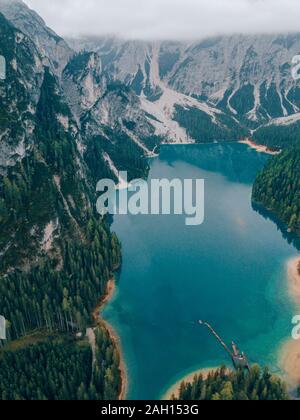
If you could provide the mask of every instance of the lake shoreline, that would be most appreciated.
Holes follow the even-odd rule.
[[[282,268],[274,273],[274,264],[270,259],[270,248],[273,257],[282,262],[282,255],[293,256],[294,252],[271,223],[263,218],[249,206],[249,196],[253,179],[268,158],[268,154],[253,152],[246,143],[243,147],[236,141],[229,144],[191,145],[191,153],[185,153],[184,145],[173,151],[167,147],[164,154],[150,165],[149,180],[171,176],[194,178],[211,175],[208,197],[211,224],[206,224],[199,233],[195,228],[184,231],[186,245],[174,248],[173,243],[182,230],[181,226],[177,227],[177,220],[162,224],[163,239],[157,246],[157,234],[161,221],[141,218],[132,223],[131,215],[122,218],[117,215],[114,219],[113,228],[126,250],[122,273],[122,278],[115,297],[106,307],[101,316],[115,328],[122,341],[122,347],[135,363],[134,370],[127,366],[129,385],[126,398],[134,399],[161,398],[172,384],[187,372],[186,368],[217,366],[208,344],[200,348],[204,337],[184,328],[182,319],[210,318],[211,301],[217,294],[218,300],[229,293],[224,281],[225,275],[229,285],[233,284],[235,293],[243,296],[252,295],[263,315],[258,322],[255,315],[247,327],[251,331],[266,330],[270,340],[261,335],[252,343],[254,356],[257,344],[267,345],[260,360],[262,366],[274,363],[281,344],[286,338],[291,316],[289,311],[284,314],[279,306],[273,309],[280,320],[281,315],[285,319],[273,329],[267,309],[272,313],[274,302],[265,304],[265,280],[269,281],[272,292],[277,285],[273,280],[272,275],[280,282],[280,291],[286,299],[287,284]],[[273,239],[262,241],[265,245],[257,264],[252,264],[246,273],[253,281],[241,282],[237,279],[245,274],[243,263],[233,264],[231,254],[236,256],[237,243],[241,243],[241,253],[244,257],[249,244],[254,247],[250,262],[257,249],[257,236],[265,232]],[[229,298],[216,307],[216,324],[224,336],[243,336],[244,331],[232,331],[231,326],[223,325],[223,311],[232,311],[233,316],[241,314],[242,303],[232,308]],[[192,267],[193,273],[204,279],[210,275],[211,263],[217,261],[216,254],[225,259],[224,267],[218,269],[212,283],[189,280],[187,289],[182,292],[182,279],[186,273],[186,267]],[[229,244],[223,238],[224,223],[218,224],[221,212],[225,220],[235,225]],[[125,314],[142,310],[138,324],[135,319],[116,316],[121,305]],[[172,316],[175,334],[164,334],[165,320]],[[131,340],[127,348],[128,336],[126,332],[132,322],[138,334],[130,336]],[[241,157],[250,164],[236,167],[234,162]],[[208,257],[199,259],[199,254],[206,248],[205,244],[209,245]],[[160,265],[162,275],[158,277],[156,267],[148,262],[153,260]],[[183,346],[193,344],[187,361]],[[237,225],[232,214],[243,217],[243,225]],[[174,304],[177,292],[180,297],[180,312]],[[219,208],[226,191],[225,211]],[[187,344],[177,343],[180,336],[186,337]],[[153,303],[158,295],[159,299],[153,313]],[[172,282],[161,280],[166,276],[172,277]],[[215,234],[218,242],[211,240],[211,233]],[[180,264],[176,264],[179,251],[181,257]],[[185,302],[192,302],[194,306],[190,308]],[[212,285],[219,288],[215,295]],[[145,294],[145,286],[148,282],[150,286]],[[236,284],[230,282],[231,277],[236,279]],[[131,264],[135,257],[139,264]],[[171,300],[170,289],[174,295]],[[170,369],[164,369],[170,363]],[[147,334],[150,330],[151,339]],[[142,355],[137,359],[136,354]],[[251,354],[251,349],[246,352]]]
[[[242,140],[237,143],[242,144],[248,145],[251,148],[255,150],[259,153],[263,153],[275,156],[280,154],[282,152],[278,151],[274,151],[270,150],[267,146],[257,144],[252,140],[247,138],[243,140]]]
[[[121,379],[121,383],[119,395],[119,400],[122,401],[126,399],[127,392],[128,386],[128,376],[126,366],[124,360],[119,336],[111,325],[106,321],[102,318],[101,313],[106,305],[109,303],[114,296],[116,289],[115,279],[113,276],[108,282],[106,287],[106,291],[102,299],[93,312],[93,317],[96,323],[100,325],[105,328],[109,335],[116,349],[119,356],[120,362],[119,367]]]
[[[188,383],[192,383],[195,376],[195,375],[200,376],[201,374],[205,380],[209,375],[210,374],[214,374],[219,368],[213,367],[211,368],[203,368],[186,375],[181,379],[179,380],[167,390],[164,394],[162,398],[162,400],[171,400],[174,394],[177,399],[179,394],[181,383],[183,382]]]
[[[280,364],[284,373],[282,375],[290,390],[294,390],[300,383],[300,340],[289,340],[284,344],[280,354]],[[300,257],[294,257],[288,261],[287,266],[288,287],[291,296],[295,302],[300,308],[300,273],[298,272],[298,268],[300,261]],[[182,382],[188,383],[192,383],[195,375],[202,375],[206,379],[210,373],[215,373],[218,368],[203,368],[186,375],[169,388],[162,398],[164,400],[171,400],[172,396],[178,397],[180,386]]]
[[[280,365],[283,371],[283,378],[287,384],[290,390],[294,391],[298,387],[300,383],[300,340],[290,339],[284,343],[281,349],[280,354]],[[293,258],[288,261],[287,266],[288,289],[291,297],[294,301],[296,305],[300,310],[300,275],[298,269],[300,258],[299,256]]]
[[[287,264],[288,279],[289,285],[289,289],[291,296],[295,302],[297,306],[300,306],[300,276],[299,269],[300,259],[300,255],[289,260]]]

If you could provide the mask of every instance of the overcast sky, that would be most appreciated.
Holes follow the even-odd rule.
[[[67,36],[82,35],[101,35],[112,34],[126,38],[143,39],[191,39],[220,34],[244,33],[285,32],[300,31],[300,0],[49,0],[25,0],[25,2],[42,16],[48,25],[61,35]]]

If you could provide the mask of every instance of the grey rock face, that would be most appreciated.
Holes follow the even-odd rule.
[[[77,51],[87,50],[76,55],[66,42],[45,25],[44,21],[20,0],[0,0],[0,10],[15,27],[14,43],[11,47],[27,48],[30,58],[25,66],[27,56],[20,51],[17,56],[23,63],[18,63],[14,55],[9,61],[8,70],[11,76],[0,88],[15,91],[7,104],[3,103],[10,117],[14,114],[21,123],[3,126],[0,133],[1,163],[3,167],[14,163],[18,157],[24,155],[32,140],[35,108],[39,95],[39,90],[45,66],[49,67],[52,74],[57,75],[57,88],[72,111],[73,119],[58,114],[59,122],[67,129],[78,130],[78,145],[83,154],[87,143],[100,134],[115,146],[123,136],[138,148],[137,154],[152,156],[159,142],[193,142],[205,137],[208,132],[212,139],[235,139],[249,135],[253,135],[266,127],[289,126],[299,122],[300,108],[300,88],[291,73],[292,58],[300,52],[300,35],[276,35],[219,37],[192,43],[180,42],[154,42],[126,41],[115,39],[95,39],[69,40],[69,44]],[[27,100],[21,100],[13,83],[22,85]],[[186,115],[192,109],[197,125],[193,119],[194,130],[188,130],[192,119]],[[197,130],[204,128],[203,134],[199,136]],[[22,109],[17,105],[22,102]]]
[[[124,85],[118,82],[111,81],[107,73],[102,71],[101,59],[97,53],[89,53],[83,52],[74,56],[70,61],[63,72],[62,83],[65,96],[74,114],[81,129],[82,137],[88,140],[100,134],[105,136],[108,128],[111,132],[116,131],[130,137],[140,148],[140,153],[152,154],[151,152],[143,142],[142,138],[149,138],[155,134],[155,130],[148,118],[146,112],[142,108],[141,100],[134,92]],[[134,132],[129,128],[134,126]]]
[[[93,107],[106,90],[107,84],[106,78],[102,74],[100,57],[95,53],[84,53],[73,56],[64,70],[62,80],[63,78],[63,87],[70,106],[79,121],[81,116]]]
[[[79,42],[73,41],[73,47],[90,49],[98,52],[103,60],[104,68],[111,72],[112,77],[125,83],[132,88],[139,94],[143,94],[148,98],[162,81],[169,88],[186,95],[195,97],[208,103],[234,116],[242,123],[248,125],[251,129],[255,129],[259,126],[269,123],[274,119],[285,117],[298,113],[300,109],[299,92],[299,84],[293,79],[291,71],[292,58],[300,52],[300,34],[268,35],[247,36],[239,35],[213,38],[194,43],[164,42],[154,44],[139,42],[127,42],[114,39],[86,39]],[[152,66],[158,66],[159,80],[151,79],[150,75]]]
[[[33,139],[33,133],[35,125],[35,113],[40,93],[40,89],[43,79],[44,70],[41,57],[38,50],[28,37],[11,25],[1,13],[0,16],[0,55],[5,56],[6,68],[6,78],[0,81],[0,105],[2,118],[0,120],[0,171],[3,172],[7,166],[13,166],[16,162],[24,157],[27,149],[31,147]]]
[[[4,14],[7,19],[17,28],[30,38],[32,42],[34,42],[43,60],[44,65],[51,67],[51,70],[59,76],[73,53],[71,49],[64,40],[49,28],[48,28],[43,20],[36,12],[32,10],[21,0],[0,0],[0,12]]]
[[[56,118],[64,130],[74,134],[79,151],[82,157],[95,137],[101,135],[112,145],[112,149],[119,146],[118,142],[125,138],[129,151],[131,142],[135,145],[135,158],[141,159],[144,154],[151,155],[151,151],[158,141],[154,128],[141,106],[141,102],[137,95],[124,85],[115,84],[102,68],[100,57],[95,52],[76,55],[67,44],[46,26],[41,18],[28,8],[23,2],[16,0],[10,1],[0,0],[0,9],[5,15],[1,15],[2,23],[1,27],[0,52],[7,60],[7,79],[0,82],[1,96],[1,110],[5,111],[7,118],[2,118],[0,130],[0,165],[4,174],[7,167],[12,166],[26,155],[26,151],[33,147],[36,122],[35,116],[46,66],[52,74],[56,76],[56,90],[61,99],[72,110],[72,115],[63,112],[64,106]],[[112,162],[105,159],[103,163],[111,166]],[[117,161],[120,149],[114,154]],[[149,146],[145,145],[150,139]]]

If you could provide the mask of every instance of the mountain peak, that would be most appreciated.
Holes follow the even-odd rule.
[[[22,0],[0,0],[0,12],[4,14],[7,19],[18,29],[30,38],[36,45],[41,55],[44,59],[45,65],[47,65],[59,76],[73,53],[71,49],[65,41],[51,29],[46,24],[42,18],[33,10],[28,7]]]

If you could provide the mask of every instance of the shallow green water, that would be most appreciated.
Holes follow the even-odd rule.
[[[294,311],[287,292],[286,261],[297,253],[296,249],[285,239],[275,223],[266,219],[251,207],[251,185],[257,172],[269,158],[241,144],[214,145],[164,146],[159,157],[151,162],[150,178],[204,178],[206,183],[205,200],[205,223],[197,227],[185,227],[184,216],[116,216],[112,229],[117,232],[123,247],[123,265],[115,298],[106,308],[103,315],[113,326],[120,336],[129,376],[128,399],[156,399],[161,397],[169,386],[186,374],[201,367],[212,367],[223,363],[230,364],[227,356],[213,337],[195,322],[200,319],[205,319],[213,325],[226,342],[236,341],[252,362],[271,365],[274,370],[278,369],[277,358],[281,342],[290,335],[292,318]]]

